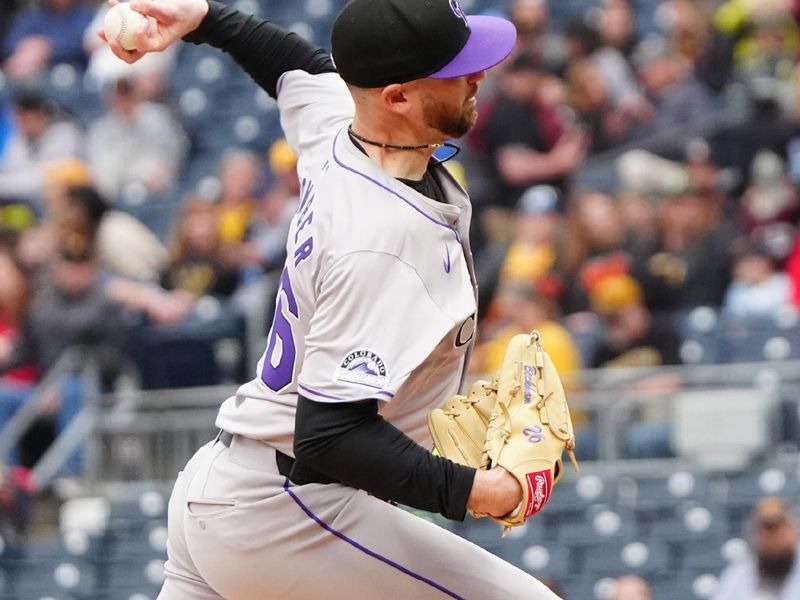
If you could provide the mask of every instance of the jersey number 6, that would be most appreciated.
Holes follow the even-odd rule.
[[[268,343],[264,359],[261,377],[265,384],[274,391],[279,391],[292,382],[296,355],[296,349],[290,322],[284,311],[284,299],[289,312],[296,318],[298,314],[298,306],[291,285],[287,269],[283,269],[280,280],[280,286],[277,293],[277,302],[268,339]]]

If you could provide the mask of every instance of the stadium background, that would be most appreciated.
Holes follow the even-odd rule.
[[[722,569],[741,558],[752,535],[750,516],[759,497],[778,495],[796,505],[800,490],[799,283],[800,148],[797,8],[791,0],[748,1],[644,0],[462,0],[465,11],[510,15],[521,31],[517,52],[484,83],[479,124],[450,165],[471,191],[476,207],[474,239],[483,317],[473,375],[492,371],[509,332],[538,326],[566,380],[577,419],[582,475],[567,474],[545,511],[503,540],[492,522],[441,523],[529,571],[556,583],[566,599],[614,598],[616,576],[637,573],[649,583],[657,600],[710,598]],[[225,56],[208,47],[183,45],[132,70],[116,62],[92,34],[104,9],[76,0],[15,1],[0,6],[0,334],[2,363],[20,358],[0,382],[0,448],[5,458],[0,496],[0,598],[155,598],[163,572],[166,500],[173,477],[192,451],[212,436],[216,407],[251,372],[264,344],[285,232],[296,192],[292,155],[282,143],[275,103]],[[340,0],[240,0],[235,6],[285,25],[323,47]]]

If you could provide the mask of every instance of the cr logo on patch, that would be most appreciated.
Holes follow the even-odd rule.
[[[384,362],[378,355],[371,351],[362,349],[363,350],[355,350],[347,354],[337,370],[336,379],[345,382],[355,383],[379,389],[384,387],[386,380],[386,368]]]

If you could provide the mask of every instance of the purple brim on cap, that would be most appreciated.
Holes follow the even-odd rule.
[[[516,29],[510,21],[499,17],[485,16],[466,16],[470,31],[470,35],[465,46],[448,64],[438,71],[428,76],[435,79],[441,79],[465,76],[491,68],[507,57],[513,49],[516,39]]]

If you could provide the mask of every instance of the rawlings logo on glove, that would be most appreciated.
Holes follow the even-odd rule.
[[[522,501],[516,509],[507,515],[495,519],[505,526],[504,534],[512,527],[520,525],[543,508],[562,474],[562,454],[566,449],[576,470],[578,466],[574,455],[575,437],[563,386],[552,361],[543,348],[539,333],[535,331],[530,334],[516,335],[508,344],[500,373],[491,382],[479,381],[470,386],[468,397],[454,395],[442,409],[433,410],[429,418],[429,425],[438,454],[475,468],[490,469],[501,465],[518,480],[523,492]]]

